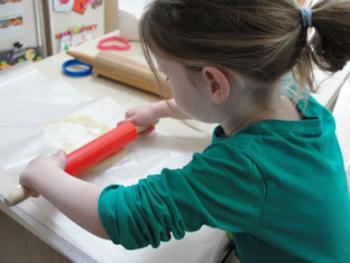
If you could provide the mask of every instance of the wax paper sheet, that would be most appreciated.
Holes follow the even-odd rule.
[[[39,154],[45,153],[50,154],[62,148],[69,152],[90,141],[113,127],[123,118],[125,110],[118,105],[113,99],[108,97],[95,101],[77,91],[62,80],[56,79],[50,79],[39,72],[32,66],[28,65],[6,75],[0,75],[0,170],[0,194],[6,196],[18,183],[18,176],[29,161]],[[167,243],[163,243],[157,250],[150,247],[138,250],[129,251],[120,246],[115,246],[111,242],[95,237],[71,221],[43,198],[32,198],[21,203],[18,207],[40,224],[48,229],[46,238],[50,240],[51,236],[58,235],[98,262],[216,262],[220,253],[227,242],[225,235],[222,231],[205,227],[194,233],[189,233],[182,241],[173,240]],[[190,161],[193,151],[200,151],[209,140],[200,136],[193,138],[192,143],[183,139],[169,136],[163,130],[158,129],[150,135],[141,137],[116,155],[98,165],[82,175],[82,179],[95,183],[103,187],[112,184],[132,185],[145,176],[158,173],[163,167],[174,168],[180,167]]]

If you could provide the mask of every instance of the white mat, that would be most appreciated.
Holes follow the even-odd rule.
[[[1,99],[0,108],[0,168],[0,194],[7,195],[15,186],[18,182],[18,175],[29,160],[41,153],[50,153],[55,151],[59,148],[65,148],[68,152],[113,127],[124,115],[124,110],[110,98],[106,98],[93,102],[62,81],[49,79],[38,72],[32,66],[10,77],[0,76],[0,95]],[[41,235],[45,237],[47,242],[55,245],[56,235],[74,245],[97,262],[194,262],[216,262],[219,255],[227,241],[222,231],[204,227],[199,231],[187,234],[183,240],[164,243],[157,250],[150,247],[133,251],[129,251],[120,246],[115,246],[110,242],[96,237],[87,232],[71,221],[43,198],[27,200],[18,206],[21,211],[30,217],[41,226]],[[206,145],[208,138],[188,138],[195,143],[189,144],[187,140],[167,136],[164,132],[158,130],[152,134],[140,138],[118,155],[96,167],[84,175],[82,179],[104,186],[115,183],[129,185],[150,174],[159,172],[163,167],[180,167],[190,159],[193,151],[199,151]],[[15,75],[22,76],[15,81],[11,81]]]

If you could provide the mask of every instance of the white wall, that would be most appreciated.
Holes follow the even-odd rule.
[[[143,12],[146,5],[152,1],[153,0],[119,0],[119,27],[121,32],[121,36],[122,36],[130,40],[137,40],[139,39],[138,34],[138,24],[139,20],[141,17]]]

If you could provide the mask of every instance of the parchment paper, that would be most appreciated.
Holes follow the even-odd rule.
[[[28,162],[37,155],[43,153],[52,153],[63,147],[68,152],[91,140],[116,125],[118,121],[122,120],[125,112],[114,100],[109,97],[94,101],[75,90],[66,83],[56,79],[49,79],[30,66],[15,74],[0,77],[0,157],[0,194],[6,196],[18,183],[18,176]],[[204,227],[199,231],[187,234],[183,240],[164,243],[157,250],[150,247],[138,250],[129,251],[120,246],[115,246],[109,241],[103,240],[92,235],[71,221],[43,198],[32,198],[21,203],[18,207],[35,220],[53,232],[47,231],[48,239],[54,233],[68,241],[98,262],[216,262],[219,255],[227,241],[222,231]],[[110,184],[118,184],[129,185],[148,175],[157,173],[164,167],[173,168],[180,167],[189,161],[194,151],[201,151],[209,139],[202,136],[190,138],[186,140],[170,136],[158,129],[150,135],[141,137],[118,154],[83,174],[82,179],[92,182],[104,187]]]

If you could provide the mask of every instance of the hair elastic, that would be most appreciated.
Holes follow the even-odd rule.
[[[62,65],[62,70],[64,74],[73,77],[79,77],[88,76],[92,74],[92,66],[88,64],[86,64],[76,59],[66,60]],[[70,67],[76,66],[79,67],[80,70],[75,70]]]
[[[114,36],[110,37],[108,37],[104,39],[99,42],[97,48],[103,51],[113,50],[120,51],[126,51],[130,49],[131,47],[131,46],[128,40],[122,37]],[[124,45],[108,44],[111,42],[118,42],[122,44]]]
[[[302,8],[301,11],[302,19],[303,23],[303,27],[305,28],[312,27],[312,10],[309,8]]]

